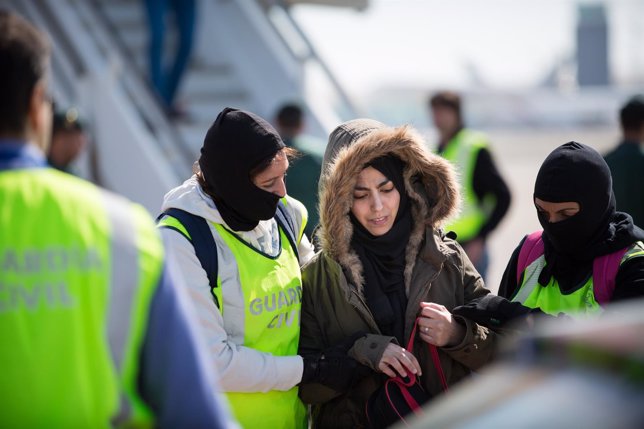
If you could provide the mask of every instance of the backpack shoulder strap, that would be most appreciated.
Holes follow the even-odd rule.
[[[621,260],[630,247],[626,247],[610,254],[601,256],[593,260],[593,285],[595,298],[600,305],[605,305],[610,301],[615,287],[615,281]],[[520,282],[523,271],[533,262],[543,254],[544,250],[544,245],[542,239],[542,231],[536,231],[526,236],[520,251],[517,266],[517,284]]]
[[[614,291],[615,285],[615,281],[620,265],[622,259],[630,247],[628,246],[615,252],[595,258],[593,262],[593,288],[596,301],[601,305],[605,305],[610,301]]]
[[[157,217],[157,225],[161,221],[164,216],[170,216],[178,220],[188,234],[187,237],[184,232],[172,226],[160,224],[158,228],[167,228],[176,230],[192,243],[197,257],[203,269],[205,270],[208,277],[211,289],[217,286],[218,266],[217,251],[216,244],[206,220],[201,217],[177,208],[171,208],[166,210]],[[219,307],[217,300],[216,305]]]
[[[521,276],[523,272],[529,265],[540,257],[544,252],[544,244],[542,238],[542,230],[538,230],[526,236],[521,247],[518,258],[516,276],[517,286],[521,280]]]
[[[298,245],[297,244],[295,224],[292,218],[289,214],[282,200],[280,200],[278,204],[275,217],[278,223],[282,228],[285,232],[289,241],[294,252],[296,257],[299,261]]]

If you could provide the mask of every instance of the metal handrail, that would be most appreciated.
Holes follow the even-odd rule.
[[[190,172],[195,155],[175,127],[170,124],[160,106],[158,99],[149,81],[133,63],[124,59],[133,57],[132,51],[125,45],[120,37],[106,36],[115,48],[120,56],[119,66],[122,70],[120,74],[122,78],[123,87],[143,119],[148,131],[154,135],[163,147],[166,154],[171,151],[181,159],[181,165],[173,164],[181,177]],[[99,0],[93,0],[84,4],[87,13],[91,13],[94,19],[100,23],[100,31],[104,34],[117,34],[116,29],[110,19],[106,17]]]
[[[318,53],[313,44],[304,31],[291,14],[289,6],[283,0],[272,3],[271,7],[279,8],[283,13],[289,24],[299,37],[307,50],[308,55],[302,57],[293,51],[290,44],[285,39],[284,35],[271,19],[267,19],[294,58],[303,63],[308,60],[313,60],[320,67],[347,110],[349,115],[353,118],[360,117],[360,110],[342,86],[331,69]]]

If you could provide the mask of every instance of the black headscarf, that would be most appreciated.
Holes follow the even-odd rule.
[[[392,182],[400,195],[400,202],[396,217],[391,229],[382,236],[375,236],[368,232],[350,212],[350,218],[354,228],[353,236],[351,242],[352,247],[356,252],[363,266],[365,283],[364,287],[366,302],[378,325],[383,334],[395,336],[401,344],[405,344],[404,333],[404,321],[407,299],[404,280],[405,258],[405,253],[412,227],[412,219],[409,200],[405,188],[403,175],[404,163],[399,159],[392,156],[385,156],[368,163],[365,167],[371,166],[379,171]]]
[[[581,209],[576,215],[556,223],[549,223],[545,217],[537,211],[539,220],[544,230],[543,238],[547,265],[539,277],[539,284],[546,285],[553,274],[564,290],[581,282],[592,270],[593,258],[614,252],[644,238],[644,231],[633,224],[631,216],[621,212],[616,212],[610,169],[600,154],[589,146],[575,142],[569,142],[555,149],[546,159],[539,170],[535,184],[534,197],[549,202],[578,202]]]
[[[255,228],[261,220],[266,220],[274,217],[280,197],[257,187],[252,183],[250,172],[262,162],[273,157],[285,146],[278,134],[270,124],[255,114],[231,108],[225,108],[220,113],[206,134],[199,161],[200,168],[206,182],[209,186],[218,210],[227,225],[236,231],[249,231]]]

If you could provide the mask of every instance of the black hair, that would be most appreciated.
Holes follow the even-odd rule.
[[[273,163],[279,152],[260,161],[257,165],[253,167],[249,173],[249,177],[252,179],[257,175],[269,167]],[[280,152],[284,153],[288,160],[291,161],[299,157],[300,153],[295,149],[287,146],[281,149]]]
[[[293,128],[301,126],[303,117],[303,112],[302,108],[298,105],[293,103],[289,103],[282,106],[277,112],[276,119],[278,126],[283,127],[289,128]]]
[[[638,95],[631,98],[620,110],[620,123],[624,131],[639,131],[644,125],[644,95]]]
[[[20,134],[24,133],[32,95],[34,87],[45,75],[48,67],[50,48],[47,38],[35,27],[18,15],[4,10],[0,10],[0,95],[0,134]]]
[[[445,107],[450,109],[456,112],[459,118],[461,118],[461,97],[456,92],[450,91],[444,90],[446,91],[440,91],[430,96],[428,100],[428,107],[432,108],[439,107]]]
[[[53,116],[52,135],[60,131],[73,131],[80,132],[84,131],[85,127],[83,123],[80,119],[78,111],[76,108],[70,108],[64,111],[56,111]]]

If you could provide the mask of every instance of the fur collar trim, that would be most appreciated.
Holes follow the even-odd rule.
[[[384,127],[360,137],[349,145],[340,149],[332,162],[328,166],[323,166],[325,173],[324,185],[320,191],[320,229],[318,234],[322,249],[349,273],[360,294],[364,285],[363,268],[357,255],[350,247],[353,228],[348,215],[353,201],[353,191],[358,175],[369,161],[387,155],[394,155],[401,159],[406,165],[404,172],[405,186],[412,203],[414,226],[407,249],[407,265],[405,271],[406,284],[409,285],[414,263],[426,228],[437,229],[457,213],[460,199],[459,190],[454,169],[450,163],[442,158],[429,152],[423,140],[409,125],[395,128]]]

